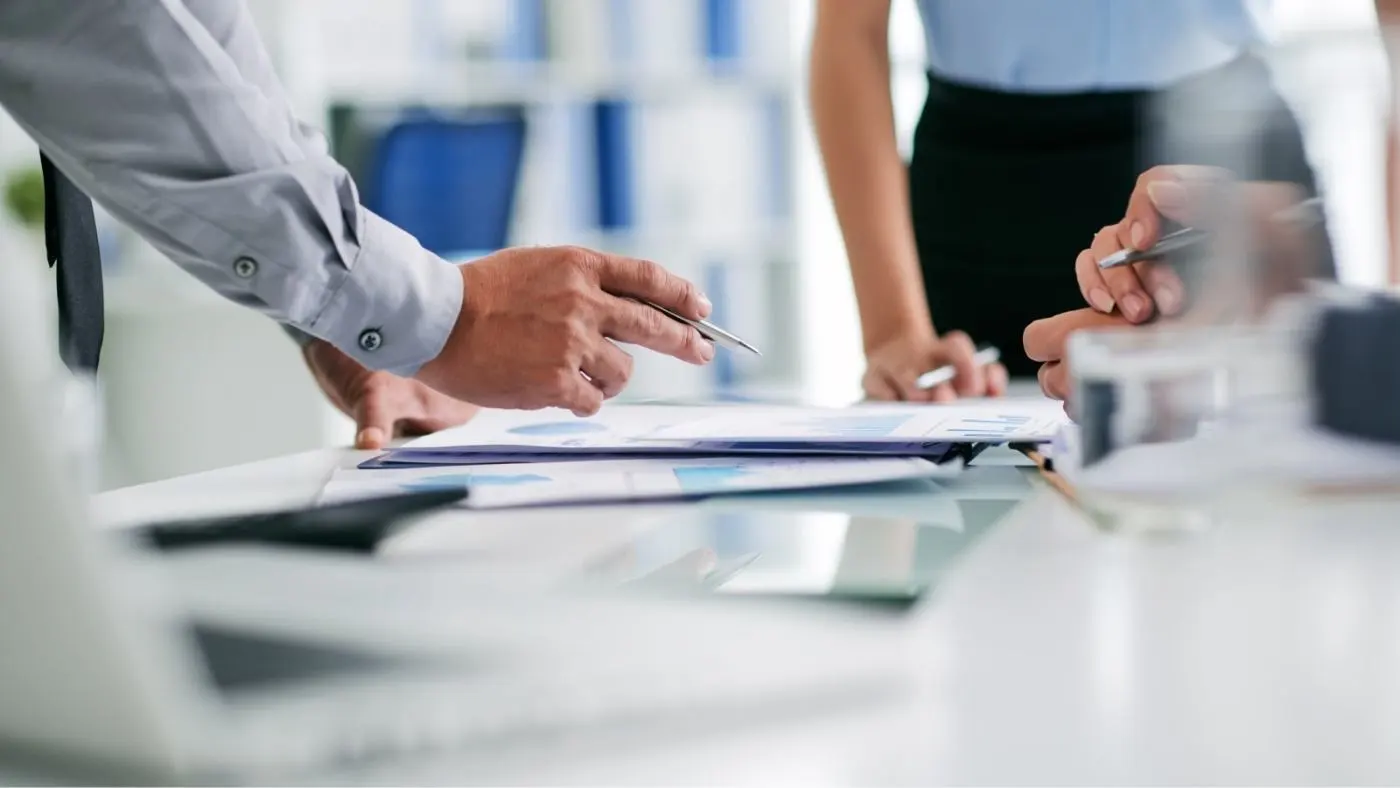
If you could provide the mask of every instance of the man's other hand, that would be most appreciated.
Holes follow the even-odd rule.
[[[416,380],[396,376],[386,372],[372,372],[324,341],[314,339],[304,347],[303,354],[308,367],[324,393],[337,408],[356,421],[355,448],[360,449],[381,449],[392,438],[426,434],[467,423],[479,409],[474,405],[451,398]]]
[[[1025,350],[1028,357],[1042,364],[1038,373],[1038,379],[1042,390],[1047,396],[1068,403],[1071,393],[1071,378],[1067,355],[1067,341],[1072,333],[1082,330],[1119,328],[1132,325],[1127,319],[1118,314],[1105,314],[1086,308],[1039,320],[1031,324],[1024,333]]]
[[[442,352],[419,371],[418,378],[444,393],[488,407],[520,409],[565,408],[583,417],[598,412],[604,400],[620,394],[632,375],[633,360],[617,343],[636,345],[694,364],[705,364],[714,358],[715,348],[696,331],[635,300],[644,298],[693,320],[708,316],[711,306],[694,285],[654,263],[572,247],[511,248],[461,267],[464,291],[462,310]]]

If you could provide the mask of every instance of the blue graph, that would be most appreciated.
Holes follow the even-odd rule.
[[[908,415],[841,415],[835,416],[810,418],[788,423],[788,426],[799,427],[817,437],[839,437],[849,439],[876,438],[888,436],[909,420]]]
[[[683,492],[689,494],[702,494],[723,491],[729,489],[746,489],[743,485],[734,482],[752,475],[751,470],[738,466],[701,466],[697,467],[677,467],[672,470]]]
[[[564,421],[525,425],[511,428],[507,431],[512,434],[528,436],[563,436],[600,433],[607,431],[607,427],[601,424],[585,421]]]
[[[401,487],[406,491],[427,491],[468,487],[491,486],[514,486],[549,482],[553,480],[549,477],[537,474],[442,474],[404,483]]]
[[[984,418],[964,418],[957,425],[946,430],[951,434],[971,440],[991,442],[1002,441],[1019,433],[1032,419],[1026,416],[1008,415],[997,415]]]

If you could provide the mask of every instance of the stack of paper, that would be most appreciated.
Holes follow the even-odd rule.
[[[322,497],[327,502],[398,492],[464,486],[471,490],[465,506],[482,509],[521,506],[695,498],[734,493],[840,487],[956,476],[978,449],[994,443],[1046,441],[1067,421],[1059,404],[1040,399],[981,401],[948,406],[872,405],[840,409],[772,406],[734,407],[640,405],[607,407],[594,418],[580,419],[561,411],[485,411],[467,425],[411,442],[332,478]]]
[[[751,407],[686,407],[647,405],[605,407],[595,418],[579,419],[564,411],[486,411],[465,426],[419,439],[370,461],[363,467],[410,467],[420,465],[464,465],[600,459],[756,456],[857,456],[918,457],[938,462],[971,456],[970,448],[994,444],[1050,440],[1067,420],[1059,404],[1041,398],[970,402],[947,406],[877,405],[843,408],[763,406]]]

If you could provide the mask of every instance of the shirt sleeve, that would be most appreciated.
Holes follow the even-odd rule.
[[[462,283],[455,267],[421,247],[413,237],[362,207],[349,174],[308,138],[280,93],[272,97],[250,79],[182,0],[0,0],[0,102],[72,180],[116,217],[131,226],[175,262],[225,296],[330,343],[368,367],[409,375],[441,351],[461,307]]]
[[[291,107],[290,102],[262,37],[244,0],[183,0],[184,5],[231,59],[243,78],[260,91],[269,101]],[[329,146],[325,136],[320,130],[296,117],[289,111],[287,118],[290,124],[289,131],[295,141],[310,156],[328,155]],[[284,322],[283,331],[303,349],[314,337]]]

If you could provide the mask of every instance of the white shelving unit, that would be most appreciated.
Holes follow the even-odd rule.
[[[696,397],[733,385],[795,385],[801,381],[800,352],[791,311],[797,274],[791,138],[797,126],[801,64],[795,59],[794,0],[423,0],[392,4],[361,0],[295,0],[296,8],[280,10],[282,46],[283,72],[316,76],[292,80],[324,109],[333,105],[463,107],[514,105],[525,108],[530,134],[510,242],[514,244],[578,244],[655,260],[713,290],[722,320],[766,350],[764,359],[732,358],[705,372],[640,351],[631,397]],[[597,141],[589,110],[600,101],[627,105],[629,222],[620,228],[600,219]],[[521,51],[522,40],[540,41],[540,51]],[[717,12],[725,31],[711,31]]]

